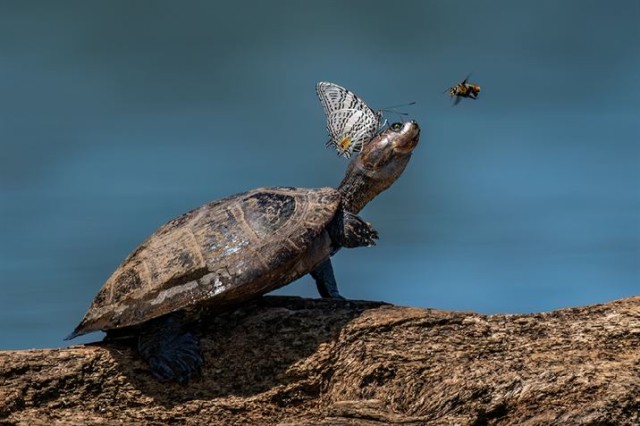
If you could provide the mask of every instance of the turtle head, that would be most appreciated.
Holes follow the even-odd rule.
[[[420,129],[415,120],[403,123],[395,123],[364,145],[360,154],[353,159],[349,165],[345,176],[339,187],[343,200],[343,205],[346,211],[357,213],[373,198],[393,184],[402,173],[410,159],[413,150],[418,144]]]

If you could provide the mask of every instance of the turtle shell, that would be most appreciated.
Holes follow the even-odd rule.
[[[326,228],[340,206],[340,193],[332,188],[308,189],[284,188],[260,188],[203,205],[172,220],[161,227],[129,255],[106,282],[95,298],[84,318],[74,332],[75,336],[98,330],[110,330],[139,324],[168,313],[207,302],[222,307],[237,304],[285,285],[313,270],[331,254],[331,243]]]

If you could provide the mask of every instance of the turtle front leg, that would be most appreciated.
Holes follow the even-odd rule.
[[[350,248],[375,245],[375,241],[378,237],[378,233],[366,222],[356,215],[346,211],[341,210],[327,228],[334,247],[334,253],[341,247],[346,247]],[[311,275],[315,281],[319,294],[324,298],[331,298],[344,299],[339,293],[330,257],[322,263],[315,270],[311,271]]]
[[[181,383],[187,383],[192,377],[200,375],[203,362],[198,339],[195,335],[182,331],[183,321],[181,312],[175,312],[149,321],[140,332],[138,339],[138,350],[143,359],[147,362],[153,375],[161,381],[168,381],[175,380]]]
[[[358,247],[375,245],[375,240],[378,239],[378,232],[368,223],[355,214],[342,210],[336,214],[336,216],[328,226],[329,234],[336,249],[340,247],[354,248]]]

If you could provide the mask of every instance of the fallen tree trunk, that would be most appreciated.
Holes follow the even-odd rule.
[[[202,379],[187,385],[156,383],[127,342],[76,346],[65,349],[0,352],[0,424],[111,424],[116,423],[337,425],[430,424],[473,425],[496,424],[542,425],[559,424],[596,424],[637,425],[640,421],[640,296],[605,304],[530,315],[484,315],[400,307],[370,302],[318,300],[267,296],[228,314],[205,316],[195,329],[201,337],[206,364]]]

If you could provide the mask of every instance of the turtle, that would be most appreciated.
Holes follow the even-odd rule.
[[[286,285],[309,273],[314,278],[320,297],[341,299],[330,258],[342,247],[349,248],[374,245],[378,235],[375,229],[357,215],[367,203],[391,185],[403,172],[419,139],[420,129],[415,120],[391,125],[363,146],[362,152],[349,163],[345,176],[337,189],[328,187],[313,189],[285,187],[260,188],[211,202],[175,218],[159,228],[129,255],[110,276],[95,297],[85,316],[66,340],[88,333],[101,330],[106,332],[106,340],[124,335],[137,337],[137,351],[147,363],[152,374],[160,381],[176,381],[184,383],[200,375],[204,363],[198,338],[189,330],[189,319],[200,309],[206,307],[221,312],[232,309],[251,299]]]

